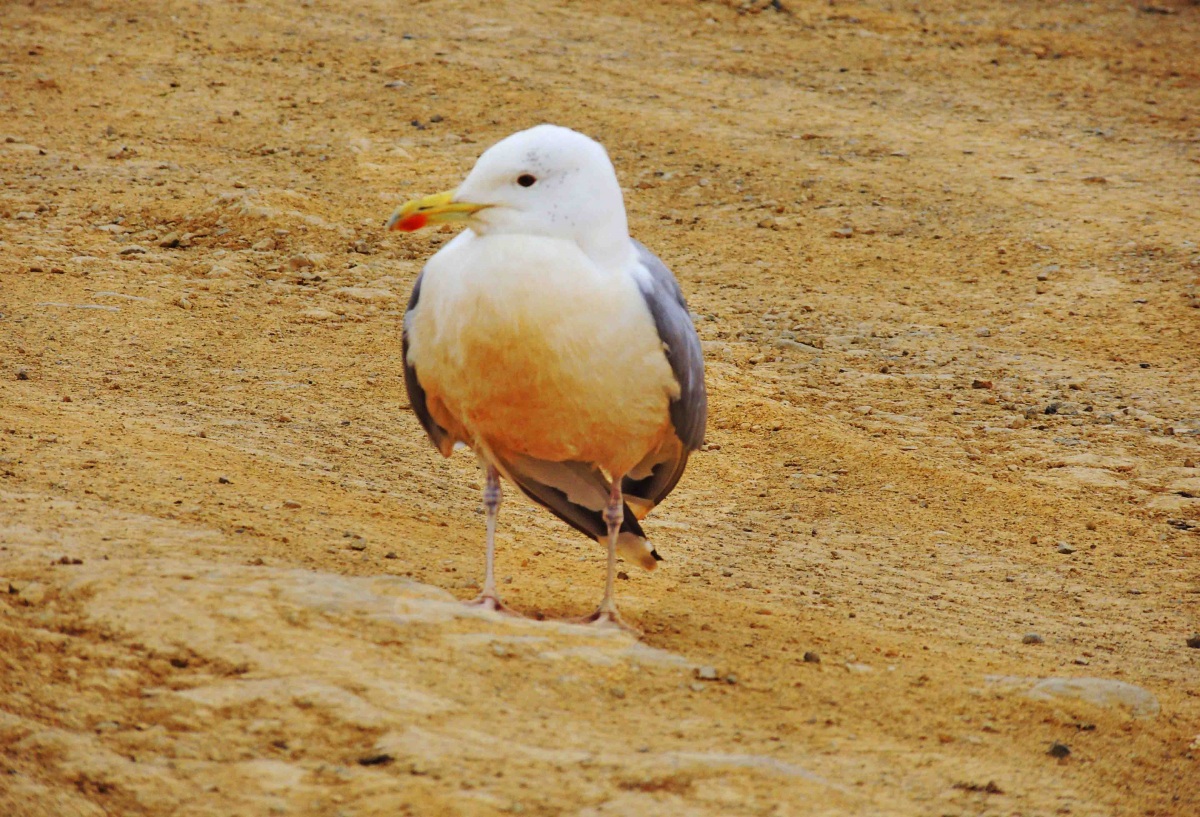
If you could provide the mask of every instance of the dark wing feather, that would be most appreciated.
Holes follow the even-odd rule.
[[[519,456],[497,462],[501,472],[528,497],[580,532],[594,539],[607,536],[607,524],[603,517],[603,510],[607,502],[610,484],[599,469],[591,464],[575,461],[554,462],[525,456]],[[625,506],[621,532],[631,533],[643,539],[645,535],[636,516],[629,507]]]
[[[674,276],[661,260],[642,244],[634,240],[640,261],[649,274],[648,280],[639,281],[644,298],[654,320],[669,362],[680,387],[680,395],[670,403],[670,414],[676,433],[687,451],[697,450],[703,442],[707,415],[707,405],[702,348],[680,287]]]
[[[426,393],[420,382],[416,371],[408,359],[409,342],[408,327],[408,317],[418,305],[424,271],[415,281],[406,310],[402,335],[402,351],[404,363],[404,379],[410,405],[418,420],[436,448],[448,457],[454,442],[448,431],[437,424],[428,410]]]

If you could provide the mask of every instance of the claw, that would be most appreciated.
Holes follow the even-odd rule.
[[[624,631],[639,639],[643,634],[641,630],[629,624],[622,618],[617,610],[612,608],[607,609],[602,606],[588,616],[571,620],[575,623],[593,625],[599,629]]]
[[[486,610],[502,614],[519,618],[525,618],[525,616],[502,603],[497,596],[489,594],[481,594],[474,599],[463,603],[469,607],[479,607]]]

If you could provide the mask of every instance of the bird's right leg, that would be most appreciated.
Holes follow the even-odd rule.
[[[499,612],[511,612],[500,600],[496,589],[494,572],[495,538],[499,508],[502,500],[502,494],[499,473],[495,467],[489,464],[486,467],[486,477],[483,498],[486,514],[486,559],[485,580],[481,593],[468,604]]]

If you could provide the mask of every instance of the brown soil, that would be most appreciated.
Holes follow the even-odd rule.
[[[95,2],[0,5],[0,687],[0,813],[7,815],[479,814],[1192,815],[1200,813],[1200,652],[1186,642],[1200,627],[1200,229],[1200,7],[1182,2],[632,2]],[[451,600],[473,595],[483,567],[478,474],[469,455],[441,461],[406,408],[399,355],[400,314],[418,266],[449,234],[386,235],[380,226],[397,201],[454,186],[488,143],[544,119],[582,129],[607,145],[626,188],[632,227],[680,276],[705,342],[712,409],[707,449],[647,525],[666,563],[618,583],[624,614],[646,631],[641,642],[550,621],[590,611],[601,591],[602,552],[532,505],[512,499],[502,511],[499,568],[508,601],[545,622],[471,616]],[[1113,682],[1039,697],[1031,687],[1052,676]]]

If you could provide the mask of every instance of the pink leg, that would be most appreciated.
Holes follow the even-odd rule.
[[[519,615],[514,613],[501,602],[496,590],[494,572],[495,541],[498,513],[502,498],[502,494],[499,474],[495,467],[488,465],[486,471],[486,479],[483,496],[487,517],[485,581],[481,593],[467,605],[479,606],[489,610]]]
[[[624,503],[621,489],[622,475],[614,475],[609,501],[605,509],[604,516],[607,525],[608,541],[607,573],[604,596],[597,610],[582,621],[589,623],[622,629],[640,636],[640,631],[624,622],[619,614],[614,597],[614,584],[616,572],[616,552],[617,542],[624,517]]]

